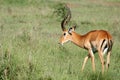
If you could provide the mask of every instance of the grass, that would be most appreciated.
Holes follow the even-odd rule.
[[[99,1],[93,0],[80,0],[72,1],[74,0],[69,0],[69,2],[66,0],[63,1],[59,0],[47,0],[49,1],[41,0],[0,0],[0,80],[119,80],[120,76],[120,62],[119,58],[120,58],[119,50],[120,42],[119,43],[120,37],[119,38],[120,32],[120,27],[119,29],[120,23],[119,24],[120,18],[120,9],[119,11],[120,5],[120,1],[118,0],[103,0]],[[60,27],[60,23],[61,19],[60,16],[53,15],[56,8],[59,3],[66,3],[70,5],[72,14],[71,24],[72,26],[72,22],[77,24],[78,25],[76,31],[77,32],[83,34],[91,30],[96,29],[102,29],[107,30],[113,35],[114,39],[114,44],[112,53],[111,58],[110,70],[103,75],[101,73],[101,66],[98,54],[95,55],[96,71],[95,73],[92,72],[91,61],[89,60],[85,67],[84,73],[80,71],[81,69],[84,58],[87,54],[87,51],[84,50],[78,47],[71,43],[68,43],[63,46],[58,45],[59,39],[60,36],[62,32]]]

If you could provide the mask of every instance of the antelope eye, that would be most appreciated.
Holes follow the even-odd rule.
[[[65,36],[66,34],[67,33],[62,34]]]

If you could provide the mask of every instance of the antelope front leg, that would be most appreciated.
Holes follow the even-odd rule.
[[[95,67],[94,56],[92,49],[90,49],[89,52],[91,59],[93,71],[95,72]]]
[[[91,58],[93,71],[95,72],[95,67],[94,56],[91,57]]]
[[[85,65],[88,60],[90,56],[89,55],[85,57],[84,60],[82,67],[82,72],[84,69]]]
[[[95,64],[94,59],[94,55],[91,49],[90,48],[88,56],[85,57],[82,67],[82,72],[84,69],[85,65],[89,58],[91,58],[92,66],[94,73],[95,71]]]

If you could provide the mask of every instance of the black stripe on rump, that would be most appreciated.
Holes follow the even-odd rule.
[[[101,48],[102,50],[102,47],[105,41],[105,39],[102,41]]]
[[[106,43],[103,49],[103,53],[105,49],[109,47],[108,46],[107,43]],[[107,51],[108,53],[108,50]]]
[[[109,47],[108,51],[111,51],[113,44],[112,40],[110,40],[109,43]]]

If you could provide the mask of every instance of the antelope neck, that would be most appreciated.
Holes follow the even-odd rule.
[[[71,41],[78,46],[82,48],[84,48],[84,42],[85,40],[84,35],[81,35],[75,32],[72,32],[72,40]]]

